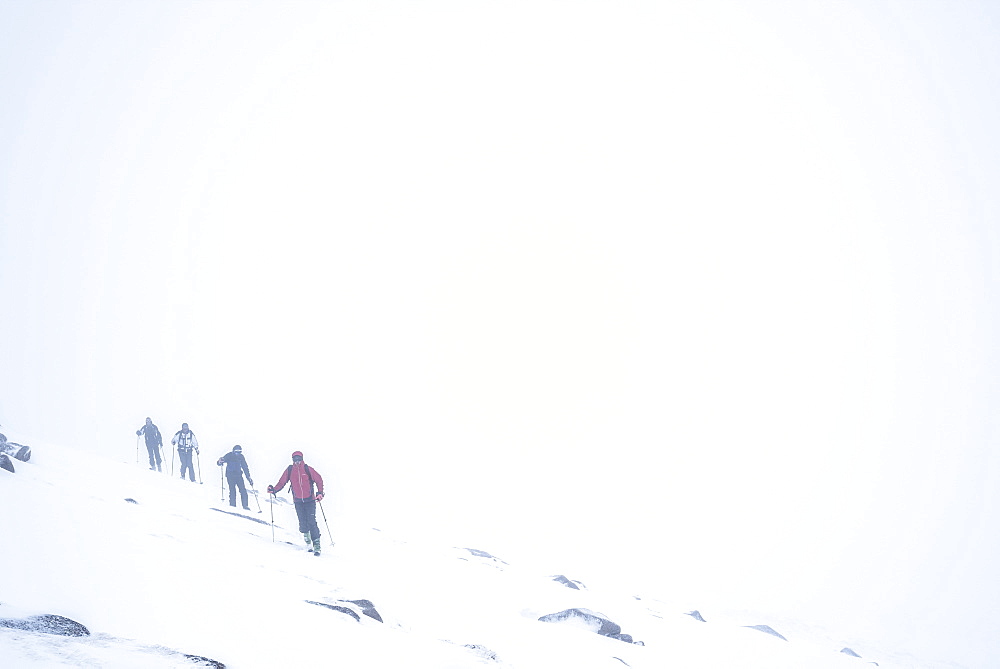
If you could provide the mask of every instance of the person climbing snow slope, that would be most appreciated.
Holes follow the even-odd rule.
[[[278,493],[289,483],[299,524],[299,530],[302,534],[307,545],[315,555],[319,556],[321,551],[320,532],[316,517],[316,503],[322,501],[324,494],[323,478],[317,471],[305,463],[302,452],[296,450],[292,455],[292,463],[283,473],[277,484],[268,487],[267,491],[272,494]],[[317,491],[314,497],[313,490],[315,485]]]
[[[251,487],[253,486],[253,481],[245,458],[240,445],[235,445],[231,452],[227,453],[218,459],[217,463],[219,466],[226,465],[225,476],[229,486],[229,502],[231,506],[236,506],[236,490],[239,489],[243,509],[249,510],[247,490],[243,480],[244,472]]]

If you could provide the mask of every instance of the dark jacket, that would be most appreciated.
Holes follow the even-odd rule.
[[[144,435],[147,447],[162,447],[162,437],[159,430],[155,424],[150,423],[144,425],[137,431],[136,435]]]
[[[247,480],[251,480],[251,477],[245,456],[242,453],[230,452],[219,458],[217,465],[226,464],[226,478],[239,478],[245,472]]]

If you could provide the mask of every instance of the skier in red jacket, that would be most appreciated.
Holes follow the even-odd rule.
[[[306,544],[315,555],[319,556],[321,551],[319,527],[316,518],[316,503],[322,501],[324,495],[323,490],[323,480],[321,476],[315,469],[304,463],[302,451],[295,451],[292,455],[292,463],[284,472],[275,486],[268,486],[267,491],[272,494],[279,492],[289,483],[299,523],[299,529],[303,534]],[[313,496],[313,488],[315,484],[317,491]]]

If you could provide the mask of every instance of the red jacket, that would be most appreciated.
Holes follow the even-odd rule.
[[[303,462],[298,462],[289,466],[274,487],[274,492],[280,492],[288,481],[292,482],[290,487],[293,497],[299,499],[313,499],[312,485],[315,484],[319,493],[323,493],[323,479],[317,471]]]

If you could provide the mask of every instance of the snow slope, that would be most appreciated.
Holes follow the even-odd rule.
[[[301,544],[292,507],[282,495],[274,506],[274,541],[267,495],[251,501],[252,512],[234,515],[222,496],[214,463],[203,469],[204,486],[146,470],[146,465],[108,460],[56,445],[34,445],[30,463],[15,462],[16,474],[0,471],[3,585],[0,589],[0,619],[23,621],[33,615],[56,614],[86,625],[91,636],[71,637],[0,626],[0,667],[212,667],[202,657],[232,668],[286,665],[300,660],[309,666],[392,667],[447,669],[486,667],[605,669],[658,667],[772,669],[890,667],[930,667],[907,657],[791,621],[777,621],[752,613],[700,609],[704,622],[689,614],[693,603],[613,591],[576,573],[564,578],[580,589],[488,554],[489,546],[459,547],[407,540],[327,514],[336,545],[324,536],[324,555],[314,558]],[[561,624],[538,621],[540,617],[576,608],[600,612],[644,646],[598,635],[580,617]],[[368,599],[382,621],[364,614]],[[787,640],[752,627],[768,625]],[[840,652],[849,646],[863,658]]]

